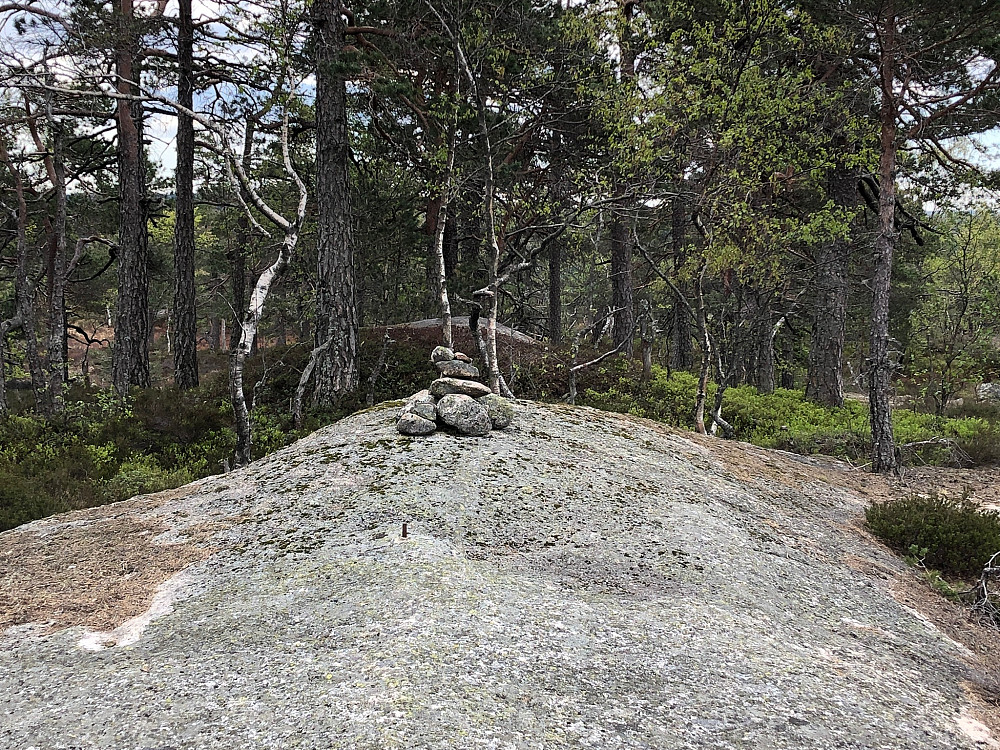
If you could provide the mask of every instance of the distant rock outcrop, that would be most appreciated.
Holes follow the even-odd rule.
[[[982,402],[995,403],[1000,401],[1000,382],[985,382],[976,386],[975,390],[977,399]]]
[[[866,485],[845,466],[672,431],[653,423],[583,408],[517,402],[517,420],[499,439],[473,440],[440,429],[418,440],[396,433],[399,405],[377,407],[343,420],[243,469],[166,493],[39,521],[0,536],[0,680],[0,748],[353,749],[597,748],[970,750],[995,746],[965,688],[984,679],[975,654],[943,635],[930,621],[894,599],[914,574],[860,529]],[[426,420],[429,393],[411,400],[407,414]]]

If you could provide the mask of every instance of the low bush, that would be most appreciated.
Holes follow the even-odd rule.
[[[107,501],[119,501],[138,495],[156,492],[180,486],[196,478],[185,468],[170,470],[164,469],[156,459],[150,456],[135,455],[121,464],[116,474],[103,485]]]
[[[995,511],[983,511],[965,498],[953,499],[942,496],[926,496],[913,495],[899,500],[874,503],[866,509],[866,519],[869,527],[874,534],[897,552],[905,554],[919,549],[924,564],[945,574],[967,578],[977,577],[991,556],[1000,550],[1000,515]]]
[[[182,392],[172,388],[145,389],[123,402],[109,389],[73,386],[67,396],[67,411],[61,418],[46,420],[25,412],[0,419],[0,530],[55,512],[95,505],[168,488],[220,471],[234,454],[235,442],[225,367],[204,378],[201,387]],[[393,340],[373,389],[369,383],[382,351],[384,328],[363,333],[360,349],[361,387],[332,406],[307,408],[302,429],[293,429],[288,402],[310,353],[307,344],[265,350],[248,360],[245,380],[247,396],[253,400],[254,458],[261,457],[324,425],[365,407],[369,388],[376,403],[405,396],[425,387],[436,375],[427,355],[439,336],[435,329],[391,329]],[[851,400],[839,409],[808,402],[801,391],[781,389],[764,395],[748,385],[726,389],[722,413],[735,429],[735,438],[762,446],[807,454],[824,454],[865,463],[870,451],[867,402]],[[680,428],[693,429],[698,377],[691,373],[653,366],[650,380],[643,383],[639,361],[618,355],[578,374],[578,404],[649,418]],[[975,464],[1000,463],[1000,410],[972,405],[946,419],[907,409],[893,414],[898,444],[929,442],[904,450],[905,461],[953,465],[957,454]],[[501,357],[501,368],[519,396],[542,401],[561,401],[568,392],[569,370],[574,360],[570,346],[555,347],[505,342]],[[456,346],[472,353],[475,349],[468,330],[456,329]],[[588,361],[600,352],[582,347],[575,361]],[[706,410],[710,410],[718,387],[709,387]],[[951,443],[930,441],[937,437],[947,438]]]
[[[58,500],[46,492],[41,482],[36,479],[23,476],[5,466],[0,466],[0,531],[5,531],[38,518],[69,510],[66,503]]]

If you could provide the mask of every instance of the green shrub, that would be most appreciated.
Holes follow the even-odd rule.
[[[900,500],[873,503],[866,511],[867,524],[874,534],[897,552],[912,554],[912,549],[920,550],[926,566],[940,571],[946,575],[977,577],[990,557],[1000,549],[1000,515],[995,511],[983,511],[965,498],[956,500],[941,496],[925,497],[914,495]]]
[[[666,369],[654,366],[652,379],[646,384],[640,383],[634,373],[618,374],[614,382],[603,391],[588,386],[578,400],[580,404],[615,412],[631,414],[681,427],[693,427],[697,390],[697,377],[690,373],[681,371],[669,373]],[[616,360],[616,368],[619,372],[626,363]],[[710,386],[710,397],[714,393],[714,386]]]
[[[956,441],[958,446],[971,460],[974,465],[1000,465],[1000,425],[993,423],[984,426],[972,434],[958,437]]]
[[[110,500],[115,501],[123,500],[138,495],[156,492],[180,486],[195,479],[185,468],[172,471],[164,470],[151,456],[136,455],[121,465],[116,475],[105,483],[104,488]]]
[[[66,503],[51,496],[44,488],[39,480],[23,476],[11,471],[6,467],[0,467],[0,533],[32,520],[68,510]]]

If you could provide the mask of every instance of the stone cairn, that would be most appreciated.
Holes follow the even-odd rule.
[[[435,431],[439,423],[453,427],[462,434],[474,436],[486,436],[494,429],[504,429],[512,423],[514,412],[511,402],[493,393],[489,387],[477,381],[481,374],[467,355],[439,345],[431,352],[431,360],[440,375],[429,387],[411,396],[402,410],[397,423],[397,431],[405,435],[426,435]]]

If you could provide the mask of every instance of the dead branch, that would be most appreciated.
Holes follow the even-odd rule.
[[[324,353],[330,346],[335,339],[329,338],[322,344],[314,348],[311,353],[308,362],[301,375],[292,400],[292,408],[293,424],[296,429],[301,429],[303,418],[303,411],[302,404],[308,384],[320,355]]]
[[[973,612],[979,615],[981,623],[984,620],[995,627],[1000,627],[1000,593],[992,589],[993,582],[1000,576],[1000,551],[993,554],[983,569],[974,591],[974,601],[972,607]]]
[[[972,459],[957,443],[953,438],[939,437],[902,444],[897,447],[900,452],[909,451],[912,458],[923,464],[927,463],[920,459],[918,449],[924,447],[937,446],[946,448],[950,460],[959,468],[970,466],[975,463]]]

